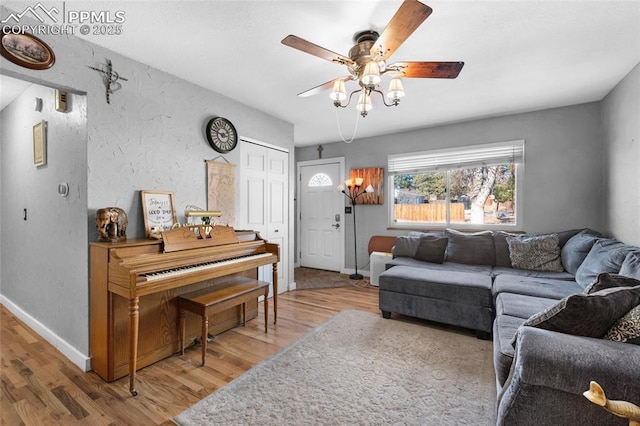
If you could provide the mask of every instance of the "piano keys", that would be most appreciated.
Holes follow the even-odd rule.
[[[129,375],[131,394],[136,395],[135,374],[136,370],[179,352],[177,296],[188,292],[218,285],[239,276],[257,278],[257,267],[272,264],[274,323],[277,319],[277,263],[279,259],[279,247],[264,240],[257,233],[249,231],[232,231],[233,235],[220,239],[224,243],[219,246],[213,238],[205,245],[200,238],[192,249],[182,243],[178,249],[169,247],[169,252],[161,240],[131,240],[119,243],[90,243],[90,318],[92,369],[105,380],[110,381]],[[240,310],[233,308],[210,319],[212,332],[217,334],[239,324]],[[247,318],[257,317],[257,301],[247,306]],[[198,336],[199,325],[195,320],[187,323],[187,331]]]

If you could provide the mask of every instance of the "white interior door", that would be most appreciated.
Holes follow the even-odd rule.
[[[238,227],[259,232],[261,236],[269,242],[278,244],[280,248],[280,260],[278,264],[278,293],[288,291],[288,265],[289,261],[288,252],[288,184],[289,180],[288,153],[251,142],[242,141],[240,147],[241,164],[240,173],[240,213],[238,223]],[[270,282],[273,268],[269,265],[259,268],[259,279]]]
[[[328,161],[317,164],[303,164],[312,162],[299,162],[299,208],[300,214],[299,218],[300,240],[299,260],[300,266],[341,272],[343,257],[343,217],[344,195],[336,188],[341,182],[341,177],[344,172],[344,163],[339,160]]]

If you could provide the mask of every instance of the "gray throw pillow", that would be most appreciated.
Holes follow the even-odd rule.
[[[575,276],[578,269],[595,243],[598,239],[598,237],[589,233],[585,230],[570,238],[562,248],[561,251],[561,256],[562,264],[565,270]]]
[[[631,287],[640,286],[640,281],[633,278],[615,274],[603,273],[598,275],[597,279],[585,289],[585,294],[591,294],[605,289],[617,287]]]
[[[444,262],[448,239],[449,238],[443,237],[427,236],[422,238],[421,239],[417,251],[414,257],[417,260],[428,262],[441,264]]]
[[[509,246],[512,268],[536,271],[557,272],[563,272],[560,256],[559,238],[557,234],[546,234],[544,235],[528,235],[507,237],[507,241]]]
[[[507,237],[514,236],[518,236],[519,234],[504,232],[506,231],[495,231],[493,235],[494,240],[495,258],[495,266],[502,267],[512,267],[510,256],[509,246],[507,241]]]
[[[608,331],[603,339],[615,341],[631,343],[640,345],[640,305],[638,305],[617,321]]]
[[[446,229],[445,234],[449,241],[447,248],[446,261],[465,264],[484,265],[495,266],[495,252],[492,231],[486,231],[471,233],[462,232],[451,229]]]
[[[596,280],[598,275],[605,272],[618,274],[623,263],[627,255],[632,249],[632,247],[614,239],[601,239],[596,241],[586,257],[576,272],[575,279],[579,286],[585,289]]]
[[[621,275],[640,280],[640,253],[630,252],[626,257],[621,266],[619,273]]]
[[[577,293],[566,297],[554,305],[539,313],[535,314],[525,321],[522,325],[573,335],[598,338],[602,338],[615,323],[620,318],[640,303],[640,286],[634,287],[619,287],[606,289],[589,295]],[[514,348],[518,332],[511,341]]]
[[[416,236],[400,236],[396,237],[395,244],[392,250],[393,257],[409,257],[413,258],[417,251],[418,246],[420,242],[420,237]]]

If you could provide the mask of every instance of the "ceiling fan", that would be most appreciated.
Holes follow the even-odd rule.
[[[298,50],[347,67],[349,74],[335,79],[298,94],[301,97],[308,97],[332,88],[331,96],[336,107],[347,107],[356,93],[360,93],[356,107],[364,118],[371,107],[371,93],[375,92],[380,94],[385,106],[397,106],[404,95],[401,78],[440,78],[453,79],[457,77],[465,62],[398,62],[387,64],[387,60],[400,46],[426,19],[432,12],[431,8],[416,0],[405,0],[380,35],[374,30],[359,31],[353,38],[355,45],[350,49],[348,57],[329,50],[294,35],[289,35],[282,40],[283,44]],[[385,100],[384,94],[377,88],[384,73],[392,77],[387,95],[389,102]],[[360,87],[351,93],[346,104],[341,103],[347,98],[344,82],[357,80]]]

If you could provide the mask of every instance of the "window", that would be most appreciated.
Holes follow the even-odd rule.
[[[314,175],[309,179],[308,186],[310,187],[331,186],[332,186],[332,182],[330,177],[327,175],[323,173],[319,173]]]
[[[389,187],[394,189],[389,192],[389,225],[408,227],[451,226],[467,226],[482,225],[483,227],[510,226],[514,227],[518,225],[518,186],[521,179],[524,162],[524,140],[463,147],[458,148],[392,155],[388,156]]]

